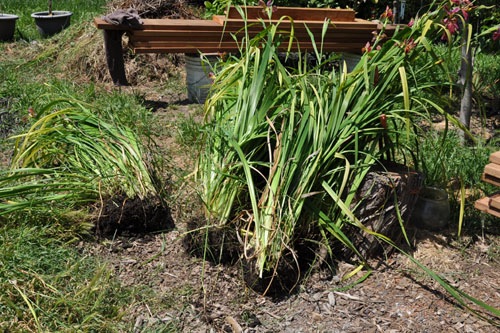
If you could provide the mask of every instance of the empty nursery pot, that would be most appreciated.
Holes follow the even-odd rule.
[[[32,14],[31,17],[34,18],[37,28],[40,34],[44,37],[48,37],[53,35],[67,28],[70,24],[70,19],[72,15],[72,12],[66,11],[52,11],[52,13],[46,12],[37,12]]]
[[[421,190],[413,211],[412,218],[413,224],[418,227],[431,230],[438,230],[444,228],[448,223],[450,215],[450,208],[447,191],[443,189],[434,187],[425,187]]]
[[[9,41],[13,39],[15,30],[16,21],[19,17],[16,15],[10,14],[0,13],[0,41]]]

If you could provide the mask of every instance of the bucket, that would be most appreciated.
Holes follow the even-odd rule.
[[[342,56],[342,60],[345,61],[347,69],[347,72],[352,72],[361,59],[361,55],[350,53],[343,53]]]
[[[202,55],[198,54],[186,54],[185,57],[186,75],[186,79],[188,98],[191,102],[196,103],[203,104],[207,98],[212,82],[209,75],[212,71],[212,67],[218,60],[218,56],[214,54],[206,54]]]

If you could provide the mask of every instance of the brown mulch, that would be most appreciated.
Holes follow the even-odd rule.
[[[232,266],[214,265],[187,254],[182,244],[183,230],[180,225],[176,230],[167,233],[134,238],[116,239],[112,244],[85,246],[92,254],[101,256],[111,263],[119,280],[127,286],[148,286],[156,297],[141,299],[126,310],[125,322],[135,323],[137,332],[173,324],[178,332],[239,332],[239,327],[246,332],[492,332],[497,329],[490,323],[464,310],[440,287],[410,264],[406,258],[400,255],[394,255],[382,266],[372,272],[368,279],[346,290],[341,289],[348,283],[340,281],[342,277],[356,267],[341,262],[334,277],[318,272],[309,277],[300,287],[300,292],[277,299],[262,296],[246,288],[242,280],[242,268],[237,264]],[[443,244],[423,233],[417,247],[416,257],[423,263],[439,272],[457,287],[497,308],[500,306],[500,263],[487,254],[494,246],[498,252],[498,239],[479,241],[464,250]],[[490,318],[499,325],[498,318]]]

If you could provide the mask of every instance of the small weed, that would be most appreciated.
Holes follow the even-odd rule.
[[[200,143],[201,133],[201,127],[200,123],[195,120],[191,115],[187,117],[178,122],[177,129],[178,134],[176,137],[176,141],[180,144],[186,146],[195,146]]]
[[[491,261],[495,261],[498,262],[500,257],[500,244],[493,244],[489,246],[487,250],[487,254]]]

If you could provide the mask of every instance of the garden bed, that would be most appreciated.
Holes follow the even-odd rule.
[[[115,239],[111,244],[81,243],[83,253],[102,257],[114,267],[118,278],[126,285],[139,287],[147,292],[126,310],[125,322],[134,323],[137,332],[170,327],[172,331],[187,332],[204,332],[211,331],[237,332],[240,326],[244,332],[322,332],[329,331],[352,332],[385,332],[393,330],[400,332],[441,332],[445,331],[468,332],[490,332],[496,328],[484,319],[478,318],[460,308],[432,279],[418,272],[418,268],[402,255],[395,254],[383,261],[374,260],[370,263],[375,270],[362,283],[348,287],[356,279],[362,279],[368,272],[363,270],[347,281],[340,280],[356,268],[347,262],[341,262],[331,270],[314,270],[298,287],[295,293],[278,297],[264,297],[246,287],[242,282],[244,270],[241,263],[215,265],[185,251],[184,240],[188,222],[201,211],[201,207],[188,188],[184,188],[181,195],[182,199],[172,212],[177,228],[167,233]],[[456,242],[456,228],[451,227],[436,233],[412,228],[407,230],[414,242],[413,255],[425,265],[439,272],[455,286],[495,306],[500,306],[500,277],[499,270],[500,238],[493,235],[478,239],[472,235],[466,235],[460,242]],[[195,117],[198,112],[193,105],[171,108],[160,108],[154,111],[159,120],[166,123],[190,115]],[[182,146],[171,137],[159,136],[166,154],[176,151],[174,163],[188,170],[193,166],[187,163],[191,158],[183,154]]]

